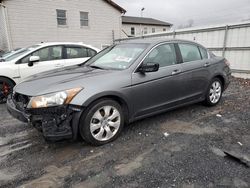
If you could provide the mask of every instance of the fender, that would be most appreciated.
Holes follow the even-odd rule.
[[[85,107],[86,107],[90,105],[93,102],[101,98],[110,97],[115,97],[120,99],[124,101],[128,107],[129,101],[124,95],[119,92],[115,91],[104,91],[106,92],[99,93],[95,95],[94,95],[87,100],[81,105]]]

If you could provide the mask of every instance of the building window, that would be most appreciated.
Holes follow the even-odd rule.
[[[148,30],[146,26],[144,29],[144,34],[147,34],[148,32]]]
[[[131,35],[135,35],[135,28],[133,27],[131,27]]]
[[[155,28],[152,28],[152,33],[155,33]]]
[[[60,25],[67,25],[67,23],[66,10],[60,10],[58,9],[56,10],[57,14],[57,24]]]
[[[164,33],[166,30],[166,28],[163,28]]]
[[[88,14],[90,13],[86,12],[80,12],[80,25],[83,26],[89,26],[89,15]]]

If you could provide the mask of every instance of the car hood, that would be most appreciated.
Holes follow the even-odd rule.
[[[73,88],[80,87],[84,87],[85,83],[92,79],[94,78],[92,77],[101,77],[106,74],[109,74],[117,71],[111,70],[105,70],[97,69],[85,66],[72,66],[74,67],[69,67],[55,70],[41,73],[28,78],[24,81],[19,84],[14,88],[14,92],[20,93],[23,94],[30,96],[36,96],[54,92],[61,91]]]

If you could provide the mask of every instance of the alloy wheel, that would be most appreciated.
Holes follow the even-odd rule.
[[[215,104],[219,101],[221,97],[222,91],[221,85],[219,81],[214,81],[211,86],[209,93],[209,98],[211,102],[211,103]]]
[[[121,115],[117,109],[113,106],[105,106],[103,107],[98,109],[94,114],[91,119],[90,124],[90,130],[92,135],[96,140],[101,141],[105,141],[109,140],[115,136],[118,131],[121,124]]]

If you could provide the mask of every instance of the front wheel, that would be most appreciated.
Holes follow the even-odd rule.
[[[108,99],[104,99],[95,102],[87,108],[81,118],[79,127],[80,133],[83,139],[87,142],[91,144],[96,146],[105,144],[110,142],[116,139],[119,135],[123,127],[124,123],[124,114],[121,105],[115,101]]]
[[[207,106],[214,106],[218,104],[221,99],[222,95],[222,83],[220,79],[216,78],[215,77],[212,81],[206,94],[206,97],[205,101],[204,101]]]

